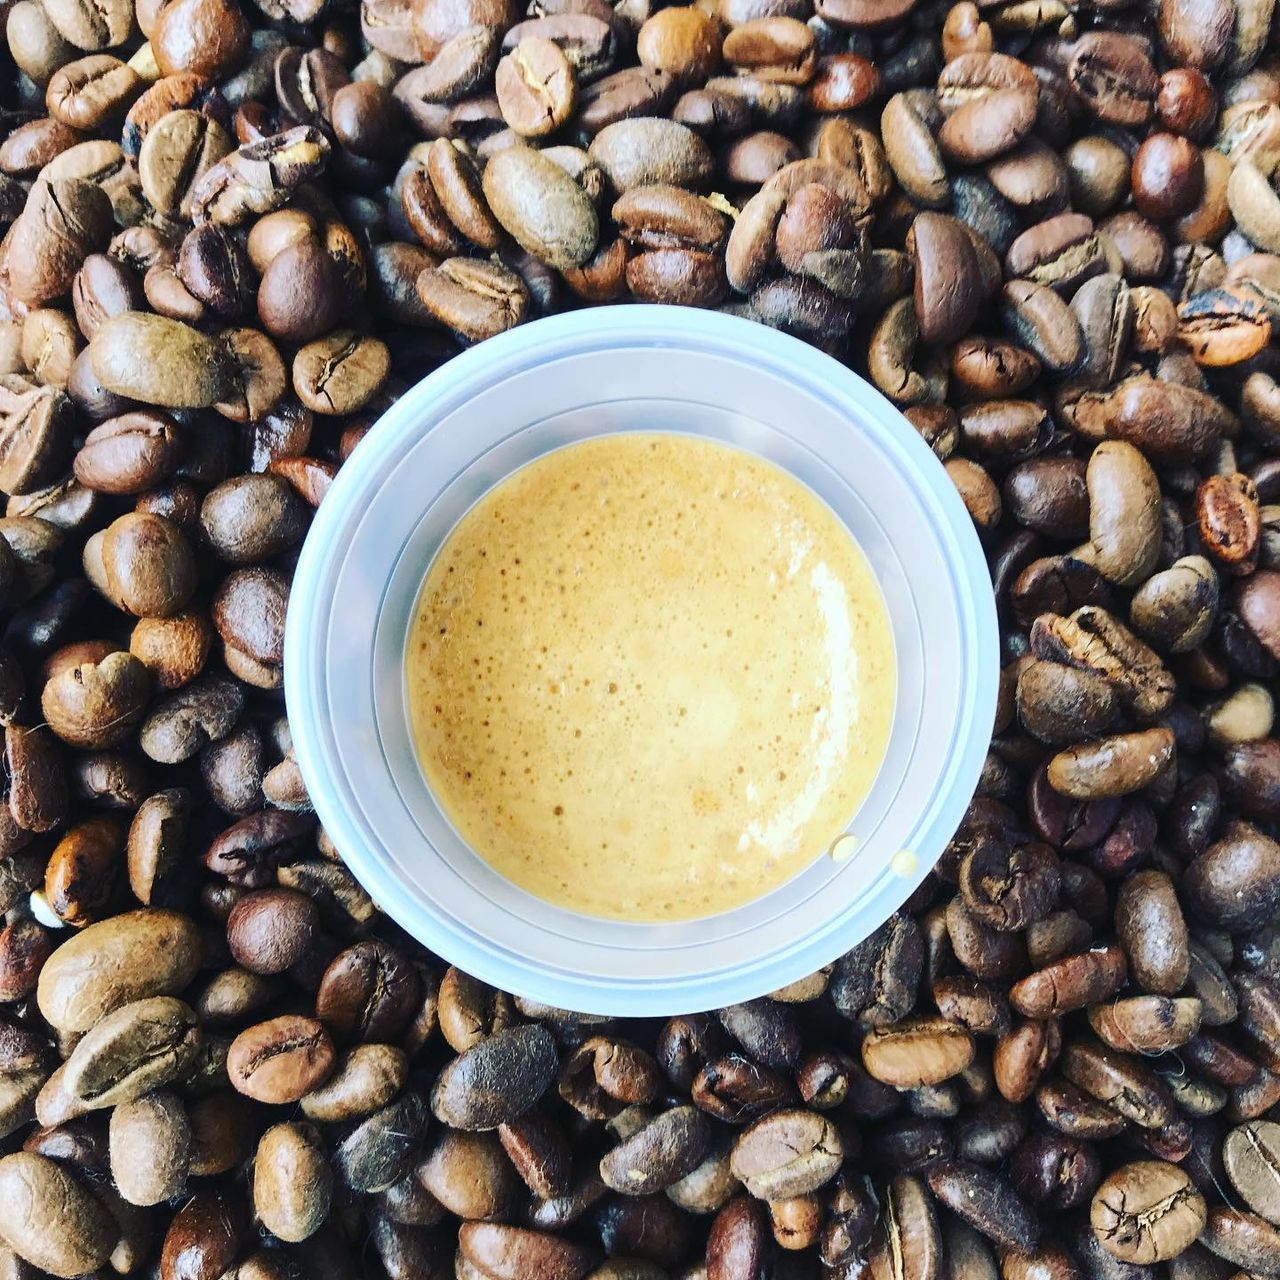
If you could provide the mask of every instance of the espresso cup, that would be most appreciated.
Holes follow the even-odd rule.
[[[319,818],[349,866],[380,907],[433,952],[495,986],[544,1003],[589,1013],[632,1016],[668,1015],[735,1003],[773,991],[833,961],[882,924],[923,880],[951,837],[976,786],[993,723],[998,677],[997,625],[987,566],[969,515],[939,461],[898,411],[865,381],[810,345],[737,317],[659,306],[623,306],[581,311],[520,326],[453,359],[402,396],[359,445],[326,495],[303,548],[290,601],[285,645],[285,687],[296,755]],[[419,594],[433,556],[465,513],[493,487],[535,458],[590,437],[635,431],[680,433],[745,449],[797,477],[833,511],[861,548],[883,593],[896,655],[893,727],[876,780],[844,832],[804,870],[777,889],[734,910],[684,922],[634,923],[594,918],[552,905],[507,881],[462,840],[442,810],[419,765],[407,710],[405,654]]]

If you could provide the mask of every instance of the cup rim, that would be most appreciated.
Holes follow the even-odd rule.
[[[295,572],[285,639],[285,692],[298,764],[319,818],[351,870],[382,910],[437,954],[489,983],[538,1001],[595,1013],[643,1015],[669,1014],[733,1003],[784,985],[828,964],[863,937],[897,909],[922,880],[954,831],[973,793],[986,755],[994,713],[999,665],[996,617],[985,556],[965,505],[930,449],[890,403],[851,369],[796,338],[739,317],[674,307],[628,304],[577,311],[534,321],[462,352],[410,388],[387,410],[344,466],[318,509]],[[332,555],[359,500],[378,478],[391,473],[408,446],[430,434],[446,407],[494,385],[513,369],[527,370],[565,354],[628,346],[691,348],[758,362],[782,383],[815,394],[849,419],[867,421],[890,436],[891,451],[938,516],[967,630],[966,682],[955,720],[955,751],[942,765],[915,843],[929,855],[875,894],[840,904],[819,934],[757,964],[688,981],[623,986],[565,967],[545,972],[514,965],[488,930],[472,921],[463,929],[420,900],[409,899],[358,809],[349,780],[336,771],[319,724],[326,711],[324,654],[313,633],[341,555]]]

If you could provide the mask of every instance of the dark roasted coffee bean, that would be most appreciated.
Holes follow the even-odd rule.
[[[527,1111],[549,1086],[557,1065],[557,1054],[550,1034],[541,1026],[524,1026],[496,1033],[459,1057],[439,1076],[431,1098],[432,1109],[440,1119],[456,1128],[483,1130],[495,1128]]]
[[[939,1200],[979,1232],[1009,1247],[1021,1249],[1035,1246],[1039,1236],[1038,1220],[1034,1212],[1008,1184],[980,1165],[962,1161],[955,1161],[932,1165],[926,1175],[930,1187]]]

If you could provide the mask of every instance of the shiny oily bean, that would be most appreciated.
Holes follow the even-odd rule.
[[[146,411],[137,411],[106,420],[91,430],[74,459],[73,469],[76,479],[87,488],[111,494],[134,494],[156,486],[176,468],[180,454],[180,441],[177,429],[167,415]]]
[[[463,1218],[486,1219],[501,1217],[517,1194],[518,1184],[514,1171],[504,1157],[502,1147],[495,1135],[469,1133],[446,1130],[416,1171],[416,1180],[447,1210]]]
[[[805,24],[795,18],[780,16],[753,19],[736,26],[726,35],[722,47],[723,58],[736,69],[767,81],[789,84],[803,85],[812,80],[815,72],[814,36]]]

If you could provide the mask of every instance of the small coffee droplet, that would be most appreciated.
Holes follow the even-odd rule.
[[[851,833],[846,832],[835,839],[830,846],[828,852],[832,861],[836,863],[842,863],[848,860],[856,851],[858,843],[857,837]]]

